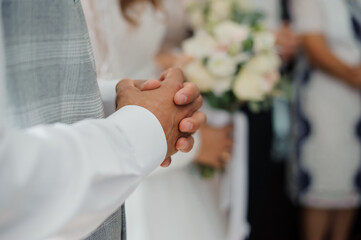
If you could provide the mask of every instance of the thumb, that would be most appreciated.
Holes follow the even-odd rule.
[[[154,90],[160,88],[161,86],[161,82],[159,80],[153,79],[151,80],[149,80],[144,82],[140,85],[139,89],[142,91]]]

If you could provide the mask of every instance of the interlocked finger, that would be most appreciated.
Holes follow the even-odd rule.
[[[192,103],[197,100],[200,96],[200,91],[198,87],[198,86],[193,83],[186,82],[185,84],[184,82],[184,87],[178,91],[175,95],[174,100],[175,104],[180,105],[186,105]]]
[[[176,144],[176,149],[182,152],[188,152],[192,150],[194,143],[194,138],[191,136],[187,137],[183,137],[179,138]]]
[[[179,126],[179,130],[184,133],[193,133],[197,131],[206,121],[206,116],[203,112],[197,111],[191,117],[183,119],[180,123]]]

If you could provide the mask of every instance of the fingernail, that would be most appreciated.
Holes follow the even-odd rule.
[[[187,142],[183,142],[185,143],[176,150],[180,151],[183,151],[187,149],[188,147],[188,143]]]
[[[191,131],[193,128],[193,123],[189,122],[186,122],[185,125],[185,129],[183,130],[187,131]]]
[[[182,94],[181,93],[180,98],[181,104],[185,104],[188,100],[188,97],[186,95]]]
[[[143,83],[142,82],[141,87],[142,89],[147,85],[148,81],[147,81]]]

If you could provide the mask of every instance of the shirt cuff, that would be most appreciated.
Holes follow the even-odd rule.
[[[115,112],[116,108],[116,103],[115,105],[116,97],[116,86],[119,81],[120,80],[106,80],[98,79],[98,83],[101,96],[103,102],[105,117],[109,116]]]
[[[134,164],[137,164],[142,170],[142,174],[144,177],[149,174],[158,167],[165,159],[167,151],[167,143],[165,134],[162,125],[152,112],[142,107],[133,105],[129,106],[125,106],[106,119],[114,122],[118,129],[125,134],[132,148],[132,151],[135,157]]]

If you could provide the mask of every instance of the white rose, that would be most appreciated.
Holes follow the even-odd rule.
[[[275,70],[275,71],[270,72],[264,75],[263,78],[263,84],[264,88],[267,93],[271,93],[275,86],[279,81],[280,79],[280,75],[279,71]]]
[[[198,30],[195,35],[195,36],[191,38],[184,41],[182,45],[183,51],[186,55],[200,59],[210,56],[216,50],[217,46],[217,42],[208,34],[204,31],[200,30]]]
[[[221,96],[226,92],[231,89],[232,84],[233,76],[232,77],[224,78],[217,78],[215,79],[213,84],[212,91],[215,95],[220,96]]]
[[[205,92],[213,90],[212,89],[214,80],[212,75],[208,72],[201,62],[197,61],[194,61],[190,63],[184,68],[184,72],[187,80],[196,84],[199,88],[201,92]]]
[[[245,71],[241,71],[241,73],[237,76],[233,89],[234,94],[236,95],[238,99],[245,101],[261,101],[265,98],[265,93],[262,76],[258,74],[253,74],[255,73]]]
[[[242,100],[246,100],[259,101],[263,100],[267,94],[271,93],[271,92],[278,81],[280,77],[278,70],[280,63],[279,57],[275,54],[269,53],[263,53],[256,56],[249,61],[242,69],[240,73],[236,79],[233,91],[238,98]]]
[[[213,74],[218,77],[229,77],[234,75],[236,71],[237,67],[236,63],[233,58],[224,53],[219,53],[212,55],[209,59],[207,65],[208,70]]]
[[[234,58],[234,60],[238,63],[243,63],[247,61],[252,57],[251,54],[247,53],[241,53],[237,55]]]
[[[243,67],[244,71],[247,71],[255,73],[255,74],[264,75],[268,73],[272,72],[276,70],[280,67],[280,62],[281,64],[279,57],[275,53],[269,52],[267,53],[263,53],[259,54],[254,57]]]
[[[248,26],[239,24],[231,21],[224,21],[216,26],[214,30],[214,32],[216,39],[222,43],[226,43],[230,44],[234,42],[242,42],[248,38],[250,33],[250,29]]]
[[[261,33],[256,33],[254,36],[254,48],[255,52],[267,51],[271,51],[275,49],[275,35],[270,32],[259,32]]]
[[[226,0],[214,0],[210,2],[210,9],[209,16],[209,20],[215,22],[221,21],[227,19],[229,19],[232,13],[232,1]]]

